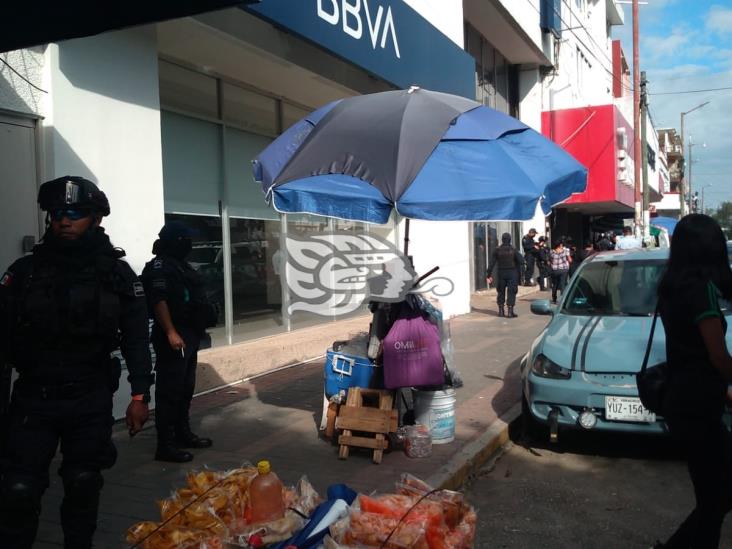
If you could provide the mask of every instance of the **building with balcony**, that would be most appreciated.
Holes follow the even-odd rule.
[[[685,160],[680,136],[676,129],[669,128],[658,130],[659,140],[659,147],[661,152],[665,158],[666,162],[668,178],[668,187],[664,188],[662,200],[653,203],[652,205],[657,215],[679,218],[680,214],[680,194],[684,173]]]

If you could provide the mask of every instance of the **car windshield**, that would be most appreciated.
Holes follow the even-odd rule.
[[[563,310],[566,314],[591,315],[644,316],[652,315],[655,309],[658,283],[665,267],[666,260],[607,260],[592,262],[586,265],[577,274],[569,287]]]

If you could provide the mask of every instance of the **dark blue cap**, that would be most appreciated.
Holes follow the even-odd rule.
[[[187,226],[183,221],[176,220],[166,222],[158,234],[159,238],[165,240],[175,240],[181,238],[190,238],[195,236],[198,234],[196,230]]]

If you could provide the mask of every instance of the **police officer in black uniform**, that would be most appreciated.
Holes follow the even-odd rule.
[[[151,338],[156,355],[156,425],[158,441],[155,459],[160,461],[177,462],[187,462],[193,459],[193,455],[182,448],[206,448],[212,445],[212,439],[200,437],[193,433],[190,426],[189,411],[195,387],[198,348],[207,327],[215,326],[218,316],[215,308],[206,301],[202,276],[185,260],[192,247],[191,232],[186,225],[179,221],[170,221],[162,228],[152,250],[155,257],[143,268],[142,279],[148,296],[149,308],[154,322]]]
[[[498,316],[513,318],[517,317],[514,310],[519,281],[523,259],[521,255],[511,244],[511,235],[505,232],[502,236],[502,245],[497,248],[493,253],[487,271],[487,279],[489,285],[493,283],[492,273],[497,264],[498,268],[498,276],[497,299],[498,308],[499,312]],[[504,307],[505,302],[508,306],[508,313],[507,316]],[[506,299],[506,293],[509,295]]]
[[[31,548],[36,535],[42,495],[49,484],[49,467],[59,443],[63,457],[59,473],[63,481],[64,495],[60,510],[66,548],[81,549],[91,547],[103,480],[101,471],[114,465],[117,453],[112,441],[113,395],[119,385],[120,362],[109,355],[119,347],[126,362],[133,397],[126,414],[130,435],[140,431],[148,416],[149,388],[152,382],[146,303],[142,284],[127,263],[121,260],[125,252],[113,246],[99,223],[111,211],[106,196],[92,182],[80,177],[66,176],[42,184],[38,197],[39,206],[47,212],[48,229],[31,254],[16,261],[0,280],[0,351],[18,372],[7,417],[0,488],[0,545],[5,548]]]
[[[524,283],[525,286],[531,286],[534,272],[536,259],[536,251],[537,245],[534,239],[537,233],[536,229],[531,228],[522,240],[522,248],[525,260]]]
[[[537,263],[539,271],[539,276],[538,280],[540,291],[547,291],[548,289],[546,283],[551,274],[550,263],[550,251],[548,246],[546,237],[542,236],[538,239],[539,241],[538,248],[536,252],[537,256]]]

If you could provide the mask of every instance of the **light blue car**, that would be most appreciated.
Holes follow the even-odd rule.
[[[524,416],[533,435],[545,434],[547,426],[551,440],[556,440],[560,428],[659,434],[667,433],[663,419],[645,409],[638,398],[635,375],[641,367],[649,335],[656,302],[657,286],[668,258],[669,249],[599,252],[585,260],[571,280],[557,305],[553,306],[548,300],[535,300],[530,307],[534,314],[553,316],[548,325],[536,339],[521,363]],[[648,366],[665,361],[665,335],[660,318],[657,323]],[[732,329],[727,336],[728,347],[732,348]]]

